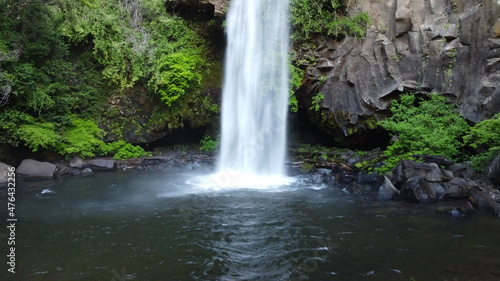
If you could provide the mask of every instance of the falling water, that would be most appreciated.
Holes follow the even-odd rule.
[[[221,152],[219,163],[219,172],[225,172],[240,178],[277,178],[284,177],[284,165],[286,141],[286,118],[288,103],[288,64],[287,60],[289,31],[288,24],[288,0],[232,0],[227,17],[227,36],[228,44],[226,52],[225,71],[225,77],[223,91]]]

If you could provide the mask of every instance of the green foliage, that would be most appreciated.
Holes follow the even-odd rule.
[[[200,57],[196,55],[191,55],[184,53],[173,53],[175,54],[168,55],[160,59],[158,71],[150,82],[154,90],[160,94],[161,100],[169,106],[173,106],[174,102],[184,97],[188,91],[194,92],[198,92],[201,88],[202,75],[199,66],[204,64],[204,60]]]
[[[496,114],[492,119],[488,119],[474,125],[469,132],[464,138],[465,143],[478,150],[480,154],[472,156],[473,167],[477,170],[484,171],[484,169],[494,158],[500,151],[500,114]]]
[[[200,141],[201,146],[200,146],[199,150],[203,152],[206,152],[211,154],[215,152],[219,146],[219,139],[214,139],[208,135],[205,135]]]
[[[313,110],[317,112],[320,111],[321,107],[321,104],[324,99],[324,95],[320,93],[317,93],[312,99],[312,104],[309,110]]]
[[[59,140],[58,136],[55,131],[55,125],[52,123],[45,122],[47,123],[40,123],[21,125],[15,133],[15,137],[24,142],[31,150],[35,152],[42,148],[46,149],[51,148],[57,144]]]
[[[295,90],[299,88],[302,84],[302,80],[304,75],[304,71],[298,67],[294,65],[293,66],[291,59],[289,61],[289,66],[288,68],[290,72],[290,76],[289,74],[290,80],[289,101],[290,111],[293,112],[297,112],[299,107],[299,104],[297,99],[295,95]]]
[[[74,118],[71,122],[71,124],[68,129],[64,132],[61,143],[57,145],[58,152],[63,155],[76,154],[84,158],[94,157],[101,154],[102,148],[106,144],[101,140],[104,133],[93,120],[86,120],[78,118]]]
[[[84,158],[87,158],[97,156],[113,155],[113,159],[126,159],[142,157],[150,155],[142,147],[133,145],[122,140],[107,144],[101,139],[104,133],[97,125],[94,121],[90,120],[77,119],[72,119],[72,126],[64,135],[63,141],[59,147],[61,155],[72,154],[76,154]]]
[[[141,78],[144,72],[144,55],[145,47],[142,40],[144,35],[141,28],[132,24],[133,20],[132,15],[125,4],[117,0],[105,0],[83,1],[59,0],[56,8],[53,9],[54,18],[60,23],[58,29],[60,33],[70,41],[74,43],[80,43],[91,37],[93,45],[93,52],[98,61],[104,66],[102,73],[104,76],[117,84],[121,87],[130,87]]]
[[[52,148],[57,144],[59,140],[55,124],[47,122],[41,122],[32,116],[23,112],[13,109],[9,109],[0,113],[0,123],[3,134],[0,138],[0,140],[13,146],[19,146],[20,144],[24,144],[33,151],[37,151],[40,149],[45,149]]]
[[[102,140],[103,133],[92,120],[97,120],[103,110],[102,106],[110,95],[135,85],[148,86],[154,101],[158,103],[152,118],[147,122],[153,125],[151,130],[180,128],[187,122],[194,127],[206,124],[211,114],[218,111],[217,105],[212,102],[209,95],[202,95],[202,81],[209,71],[210,63],[206,62],[207,44],[199,34],[199,26],[166,12],[164,0],[87,0],[83,1],[63,0],[50,0],[28,1],[5,0],[0,2],[0,12],[2,16],[0,38],[0,142],[15,146],[24,145],[35,151],[48,150],[65,155],[76,153],[85,157],[116,153],[120,159],[142,154],[138,147],[127,145],[107,153],[106,145]]]
[[[292,38],[296,40],[306,40],[315,34],[324,34],[330,36],[337,36],[341,34],[350,35],[356,37],[363,37],[365,33],[367,23],[369,22],[368,13],[361,13],[353,17],[349,17],[345,16],[345,7],[337,0],[291,0],[291,21],[294,28]]]
[[[383,154],[389,157],[387,168],[392,169],[399,160],[410,159],[412,155],[424,154],[427,155],[442,155],[449,159],[456,160],[460,154],[460,150],[463,146],[459,139],[467,132],[468,125],[464,118],[457,112],[454,106],[443,97],[435,94],[430,95],[428,99],[417,99],[413,94],[404,94],[399,101],[393,101],[390,108],[393,116],[377,123],[382,127],[398,136],[398,140],[391,144]]]

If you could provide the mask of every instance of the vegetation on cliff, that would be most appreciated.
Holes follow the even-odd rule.
[[[103,136],[107,133],[98,128],[109,97],[138,85],[147,89],[151,101],[154,105],[155,128],[175,129],[187,124],[205,124],[208,115],[218,110],[207,94],[203,94],[202,81],[209,73],[210,58],[206,41],[199,34],[201,25],[167,13],[163,0],[99,0],[77,1],[66,0],[44,1],[21,1],[7,0],[0,3],[0,13],[3,19],[0,24],[0,143],[16,146],[23,145],[34,151],[49,150],[63,155],[76,154],[86,157],[119,153],[117,147],[104,149]],[[121,148],[126,147],[131,157],[144,155],[144,151],[119,142]],[[128,153],[121,153],[116,157],[123,158]],[[132,116],[129,124],[134,122]]]
[[[348,35],[356,37],[362,37],[365,35],[366,25],[369,21],[368,13],[361,13],[353,17],[346,16],[344,1],[332,0],[291,0],[291,22],[294,28],[292,38],[297,41],[304,41],[315,35],[319,34],[336,37],[340,35]]]
[[[439,155],[456,162],[471,160],[474,168],[479,171],[483,171],[500,151],[500,122],[499,115],[491,119],[485,120],[471,127],[452,103],[444,97],[434,94],[424,97],[417,97],[413,94],[403,94],[399,100],[394,100],[391,105],[391,116],[377,124],[395,135],[395,139],[383,153],[386,165],[378,171],[385,172],[391,171],[400,160],[415,159],[415,156],[424,155]]]
[[[465,143],[460,139],[466,134],[469,127],[465,119],[461,116],[450,102],[445,98],[436,94],[430,95],[427,99],[419,98],[411,94],[401,95],[401,99],[393,101],[391,108],[392,115],[388,118],[378,123],[383,128],[395,134],[397,138],[392,144],[388,146],[383,154],[388,157],[387,161],[390,168],[394,167],[400,160],[411,159],[413,155],[440,155],[452,160],[464,160],[461,153]]]

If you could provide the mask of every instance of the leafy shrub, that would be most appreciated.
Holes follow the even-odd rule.
[[[363,37],[365,33],[366,25],[369,22],[368,13],[362,13],[352,18],[345,16],[345,9],[339,0],[292,0],[291,5],[291,21],[294,28],[292,38],[296,40],[306,40],[314,34],[325,34],[329,36],[337,36],[343,34],[359,37]]]
[[[170,106],[177,100],[183,97],[187,91],[195,91],[201,88],[201,83],[202,75],[197,69],[200,64],[203,64],[203,59],[199,56],[182,53],[175,53],[162,58],[160,64],[159,71],[155,77],[151,80],[153,87],[161,96],[161,100]]]
[[[113,158],[121,160],[128,159],[144,157],[150,155],[150,153],[146,152],[142,147],[133,145],[122,140],[121,141],[117,141],[107,144],[104,150],[105,154],[114,154]]]
[[[320,93],[317,93],[312,99],[312,103],[309,109],[309,110],[313,110],[317,112],[318,111],[321,109],[321,103],[324,99],[324,95]]]
[[[455,160],[460,154],[460,150],[463,146],[459,139],[465,135],[469,127],[466,121],[456,110],[454,106],[443,97],[435,94],[430,95],[428,99],[417,99],[413,94],[406,94],[401,96],[401,100],[393,102],[390,108],[393,116],[377,123],[382,127],[398,136],[397,141],[390,145],[384,153],[384,155],[389,157],[387,168],[392,169],[399,160],[406,159],[411,159],[411,155],[417,155],[421,154],[430,155],[441,155],[449,159]]]
[[[46,122],[44,123],[38,123],[22,125],[18,129],[15,134],[18,139],[24,142],[27,147],[28,147],[34,152],[38,151],[41,148],[48,149],[54,147],[58,143],[59,139],[58,135],[55,131],[55,124]]]
[[[291,60],[289,60],[290,84],[289,97],[289,101],[290,111],[293,112],[297,112],[299,108],[298,100],[297,99],[294,93],[294,91],[300,87],[302,83],[302,80],[304,75],[304,71],[298,67],[292,64]]]
[[[464,138],[465,143],[478,150],[479,154],[471,157],[475,170],[484,171],[484,169],[500,151],[500,114],[498,114],[491,119],[485,120],[473,126],[468,134]]]
[[[210,153],[214,153],[217,149],[219,146],[219,142],[218,138],[217,140],[212,139],[209,135],[205,135],[201,140],[200,142],[201,146],[199,149],[204,152]]]
[[[101,154],[102,148],[106,144],[101,140],[104,133],[93,120],[86,120],[78,118],[74,118],[71,122],[71,126],[66,130],[62,137],[63,141],[59,144],[57,146],[59,153],[63,155],[72,154],[77,154],[84,158],[94,157]]]

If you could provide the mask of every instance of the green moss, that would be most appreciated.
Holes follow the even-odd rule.
[[[311,164],[303,162],[301,166],[301,170],[305,173],[308,173],[314,170],[312,169],[315,169],[315,166]]]

